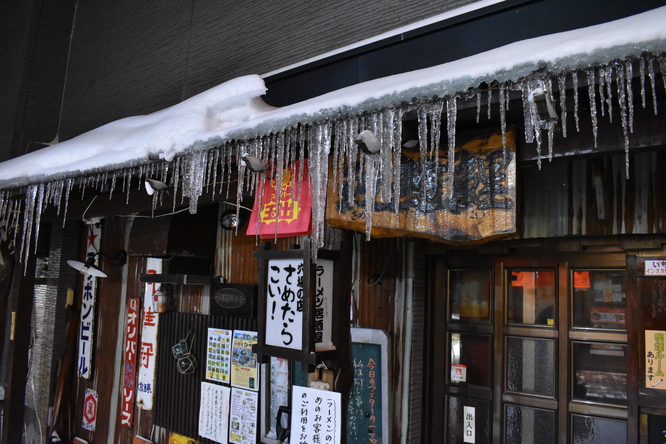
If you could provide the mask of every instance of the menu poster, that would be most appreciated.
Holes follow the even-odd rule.
[[[206,379],[228,383],[230,382],[231,354],[231,347],[232,331],[223,329],[208,328],[208,340],[206,366]]]
[[[341,443],[341,393],[298,386],[293,386],[292,393],[291,435],[290,442],[299,443],[318,443],[337,444]]]
[[[226,440],[228,428],[230,387],[208,383],[201,381],[201,394],[199,418],[199,435],[206,438],[222,443]]]
[[[231,383],[233,386],[255,390],[259,390],[259,364],[256,355],[252,351],[252,346],[258,342],[258,332],[235,330],[233,336],[231,362]]]
[[[230,419],[229,442],[239,444],[256,443],[257,425],[258,399],[258,393],[238,388],[232,388],[232,394]]]

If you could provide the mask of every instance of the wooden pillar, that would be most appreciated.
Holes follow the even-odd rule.
[[[28,372],[28,353],[31,337],[31,317],[33,304],[34,290],[35,256],[31,253],[26,267],[19,262],[16,254],[14,258],[15,262],[8,306],[11,311],[10,337],[7,364],[7,375],[3,417],[2,444],[8,444],[21,442],[23,433],[25,402],[25,390]]]

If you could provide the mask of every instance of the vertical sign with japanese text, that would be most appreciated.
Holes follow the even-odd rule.
[[[92,354],[96,296],[97,278],[91,274],[85,274],[81,307],[81,318],[78,341],[79,345],[78,373],[81,378],[89,379],[91,374]],[[94,225],[89,225],[86,246],[86,260],[97,255],[100,247],[101,231],[101,227]],[[99,259],[95,258],[95,266]]]
[[[315,351],[319,352],[322,351],[334,350],[336,348],[332,340],[332,318],[334,262],[333,260],[319,259],[316,268],[315,320]]]
[[[157,290],[160,284],[147,282],[145,284],[142,313],[141,338],[137,393],[137,402],[140,407],[145,410],[152,410],[155,381],[155,365],[156,361],[158,324],[159,318],[154,309],[154,304],[153,295]],[[156,258],[147,258],[146,263],[146,274],[162,274],[162,259]]]
[[[664,347],[665,343],[666,331],[652,330],[645,330],[645,373],[645,387],[655,389],[666,390],[666,382],[664,382],[666,369],[666,363],[663,359],[666,357]]]
[[[227,436],[231,388],[224,386],[201,381],[201,391],[199,421],[199,435],[206,438],[222,443],[226,441]]]
[[[266,335],[265,344],[274,346],[298,350],[302,349],[304,289],[303,285],[304,263],[303,259],[273,259],[268,261],[266,311]]]
[[[127,307],[126,334],[125,339],[125,349],[124,372],[122,398],[121,402],[122,406],[121,413],[121,424],[131,429],[132,425],[135,395],[137,349],[139,330],[139,310],[140,300],[138,297],[128,298]]]
[[[463,435],[463,441],[466,443],[475,443],[475,407],[468,406],[464,406],[463,411],[464,418],[463,419],[463,428],[464,426]]]
[[[294,444],[308,443],[318,443],[337,444],[341,443],[341,393],[298,386],[292,386],[292,405],[290,442]]]
[[[386,442],[383,437],[382,409],[387,407],[382,405],[381,389],[382,373],[380,352],[381,353],[380,345],[352,343],[352,347],[354,374],[354,383],[348,409],[348,443],[372,442],[377,443]]]

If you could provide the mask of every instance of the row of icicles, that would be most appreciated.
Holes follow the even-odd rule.
[[[41,218],[45,206],[53,205],[65,221],[70,193],[76,187],[84,198],[89,188],[96,194],[124,192],[128,203],[135,178],[139,178],[137,189],[141,189],[146,178],[157,179],[169,185],[173,197],[180,188],[182,202],[188,197],[190,213],[196,213],[198,198],[205,192],[222,193],[224,186],[238,178],[236,204],[241,206],[244,190],[261,197],[264,175],[248,171],[237,159],[244,154],[269,161],[274,165],[288,165],[298,159],[309,158],[309,187],[312,198],[312,252],[323,245],[326,197],[331,162],[332,179],[341,198],[354,203],[354,187],[343,187],[345,177],[364,177],[366,235],[370,235],[375,199],[390,204],[398,213],[400,196],[404,191],[400,187],[403,116],[409,112],[417,112],[421,171],[426,171],[426,162],[440,153],[440,132],[444,114],[446,118],[447,152],[449,164],[454,164],[458,101],[476,100],[477,123],[485,101],[488,120],[497,95],[503,145],[506,150],[506,115],[511,91],[521,92],[526,143],[536,142],[538,166],[544,156],[552,160],[554,131],[559,127],[564,138],[568,135],[567,114],[573,112],[576,131],[580,131],[578,88],[583,83],[587,83],[592,129],[596,147],[599,112],[612,120],[614,102],[618,106],[624,137],[627,171],[629,164],[629,135],[634,129],[634,96],[632,80],[635,72],[639,72],[641,105],[645,108],[651,98],[651,105],[657,115],[657,79],[655,67],[658,63],[663,82],[666,57],[647,56],[561,74],[537,73],[521,80],[504,82],[493,88],[475,89],[453,96],[418,100],[359,116],[348,116],[337,120],[307,124],[248,140],[233,140],[211,149],[187,152],[170,163],[163,161],[111,171],[97,172],[28,185],[21,188],[0,191],[0,240],[7,241],[12,252],[20,244],[19,260],[27,264],[30,243],[37,245]],[[556,103],[556,86],[559,93],[560,119],[540,118],[533,97],[537,91],[546,94],[552,103]],[[380,141],[381,149],[378,154],[364,154],[353,140],[364,129],[370,129]],[[453,194],[454,168],[449,168],[443,180],[437,182],[443,199]],[[548,141],[548,154],[542,156],[542,134],[545,130]],[[162,200],[163,191],[153,194],[153,212]],[[567,107],[567,89],[573,92],[573,110]],[[275,168],[277,183],[282,183],[283,168]],[[422,175],[420,192],[425,194],[428,183]],[[299,177],[293,183],[297,194],[303,177]],[[225,199],[229,198],[227,185]]]

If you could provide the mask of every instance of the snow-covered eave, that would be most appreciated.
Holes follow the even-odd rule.
[[[259,106],[242,121],[211,130],[186,131],[171,137],[159,135],[179,123],[167,117],[171,111],[188,112],[188,119],[206,119],[205,114],[218,107],[225,108],[226,95],[210,95],[211,90],[224,89],[228,82],[148,117],[162,113],[166,118],[155,119],[155,125],[146,128],[159,136],[148,139],[137,136],[134,122],[147,116],[130,117],[104,126],[62,143],[0,163],[0,189],[10,189],[43,182],[83,177],[150,164],[160,157],[168,161],[192,152],[219,147],[232,140],[252,139],[303,125],[335,120],[398,106],[416,99],[459,95],[482,84],[518,82],[537,73],[552,76],[642,56],[647,53],[659,57],[666,49],[666,6],[645,13],[596,26],[526,40],[438,66],[378,79],[358,84],[292,105],[277,109]],[[126,137],[115,135],[110,147],[98,147],[100,154],[54,168],[31,168],[27,174],[25,165],[54,165],[51,161],[63,157],[82,137],[91,142],[109,126],[118,123],[118,132],[126,125],[132,129]],[[261,95],[263,90],[255,78],[252,86],[239,94],[244,100]],[[82,144],[82,149],[91,149],[91,144]],[[235,101],[238,96],[231,93],[230,98]],[[202,126],[197,122],[193,128]]]

